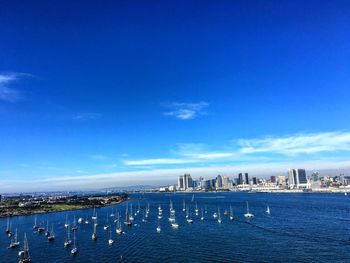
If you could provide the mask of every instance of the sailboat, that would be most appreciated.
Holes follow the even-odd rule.
[[[173,207],[173,203],[171,199],[170,202],[170,213],[175,213],[175,211]]]
[[[53,241],[55,239],[54,230],[53,223],[52,225],[51,232],[50,233],[48,237],[47,236],[48,240],[49,241]]]
[[[136,212],[138,215],[140,212],[140,202],[138,200],[138,208]]]
[[[111,245],[115,242],[114,241],[112,238],[112,230],[110,227],[110,231],[109,235],[110,233],[109,237],[108,244]]]
[[[78,250],[76,246],[76,234],[74,231],[73,240],[73,247],[71,251],[72,256],[73,255],[76,255],[78,252]]]
[[[131,203],[130,207],[130,211],[129,220],[132,221],[134,220],[133,213],[133,206]]]
[[[128,208],[127,206],[125,214],[126,216],[124,223],[124,224],[128,226],[132,226],[132,220],[131,222],[130,217],[128,212]]]
[[[83,223],[84,219],[81,217],[79,217],[78,222],[79,224]]]
[[[268,205],[267,206],[266,212],[269,216],[270,214],[270,209]]]
[[[160,233],[161,232],[160,221],[158,218],[158,224],[156,229],[157,233]]]
[[[44,231],[44,227],[40,225],[40,226],[37,227],[37,231],[40,233]]]
[[[159,203],[158,209],[158,213],[161,214],[162,214],[162,210],[163,212],[161,205]]]
[[[216,219],[217,219],[218,215],[215,211],[213,214],[213,218]]]
[[[145,215],[145,211],[143,211],[143,215],[142,222],[144,222],[144,223],[148,221],[146,220]]]
[[[171,216],[173,216],[173,219],[171,225],[174,229],[178,229],[179,227],[179,225],[176,221],[175,217],[175,213]]]
[[[192,203],[194,200],[194,193],[191,200]]]
[[[222,224],[220,223],[222,223],[221,217],[220,208],[218,208],[218,223]]]
[[[233,221],[234,219],[233,213],[233,209],[231,205],[230,208],[230,220]]]
[[[8,248],[14,248],[19,246],[20,244],[20,243],[17,239],[17,229],[16,227],[15,235],[16,236],[12,239],[10,244]]]
[[[69,228],[68,230],[67,228],[67,237],[64,243],[64,247],[67,247],[71,245],[70,232]]]
[[[183,198],[183,207],[182,211],[185,212],[186,210],[185,198],[184,200]]]
[[[11,230],[12,226],[12,222],[10,220],[9,225],[7,231],[6,229],[7,235],[8,237],[12,237],[12,231]]]
[[[106,224],[104,226],[104,230],[108,230],[109,229],[108,218],[108,214],[107,212],[106,219]]]
[[[111,212],[110,217],[114,217],[115,215],[113,211],[113,207],[112,209],[112,214]]]
[[[243,215],[247,218],[252,218],[255,216],[253,214],[249,212],[249,208],[248,201],[246,202],[247,208],[247,213],[246,213]]]
[[[94,206],[93,214],[91,218],[92,220],[96,220],[97,219],[96,210]]]
[[[196,206],[195,211],[197,217],[199,212],[198,206],[196,201]]]
[[[345,192],[344,195],[347,196],[347,192]]]
[[[69,227],[68,219],[68,215],[66,213],[66,221],[64,227],[67,228]]]
[[[187,219],[186,221],[191,224],[193,223],[193,220],[191,218],[191,214],[189,210],[189,208],[187,208],[187,217],[186,215]]]
[[[45,235],[47,238],[50,234],[49,227],[49,223],[47,219],[46,230]]]
[[[118,218],[116,232],[118,234],[123,234],[122,226],[121,226],[119,214],[118,212]]]
[[[201,219],[203,222],[204,218],[204,212],[202,207],[201,212]]]
[[[10,232],[10,219],[8,216],[7,222],[7,226],[5,230],[5,233],[8,235]]]
[[[228,211],[226,209],[224,212],[224,216],[228,216]]]
[[[35,214],[34,226],[33,224],[33,229],[37,230],[38,229],[37,222],[37,217]]]
[[[72,228],[71,229],[72,231],[76,231],[78,228],[77,224],[76,223],[76,218],[74,214],[74,219]]]
[[[92,240],[97,240],[97,228],[96,230],[97,225],[95,222],[93,228]]]
[[[18,253],[19,257],[19,263],[28,263],[30,262],[29,247],[26,235],[26,232],[24,235],[23,250],[22,250]]]

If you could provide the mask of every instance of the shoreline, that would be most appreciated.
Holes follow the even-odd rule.
[[[44,214],[56,213],[63,212],[72,211],[89,209],[96,208],[101,208],[115,205],[119,205],[124,202],[129,200],[130,199],[128,196],[128,198],[121,200],[118,202],[113,203],[104,205],[90,206],[75,208],[64,209],[60,210],[46,211],[41,210],[35,211],[28,211],[28,213],[7,215],[1,215],[0,213],[0,220],[4,218],[19,217],[24,216],[28,216]]]

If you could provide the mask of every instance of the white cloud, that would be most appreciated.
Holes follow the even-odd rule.
[[[203,102],[193,103],[184,103],[174,102],[166,104],[164,104],[165,107],[169,109],[169,110],[163,113],[166,116],[171,116],[177,119],[182,120],[190,120],[195,118],[201,115],[205,115],[206,113],[205,109],[209,104],[206,102],[201,101]]]
[[[331,169],[333,174],[338,174],[341,172],[350,171],[350,161],[336,161],[325,159],[320,160],[293,162],[269,162],[248,164],[213,166],[195,167],[168,169],[157,169],[137,171],[108,173],[90,175],[53,177],[29,181],[21,180],[11,180],[7,181],[3,180],[0,185],[4,192],[21,191],[77,190],[94,189],[109,187],[120,187],[139,184],[155,185],[176,184],[176,177],[184,173],[189,173],[194,177],[202,176],[209,179],[218,174],[226,175],[232,177],[236,177],[239,172],[247,172],[252,176],[264,176],[277,175],[286,172],[288,168],[296,167],[304,168],[308,171],[316,170],[323,171],[327,175]]]
[[[244,154],[263,153],[276,153],[291,156],[302,154],[312,154],[324,152],[346,151],[350,151],[350,132],[322,132],[320,133],[308,133],[279,137],[271,137],[252,139],[241,139],[237,141],[240,148],[240,152]]]
[[[19,90],[12,88],[9,87],[9,85],[19,79],[22,74],[18,73],[0,73],[0,100],[8,102],[14,102],[18,101],[22,99],[22,94]]]
[[[98,113],[78,113],[76,114],[71,117],[75,120],[83,121],[88,120],[95,120],[101,118],[102,115]]]
[[[197,161],[195,160],[185,159],[167,158],[159,158],[155,159],[150,159],[138,160],[134,160],[124,161],[124,164],[130,166],[149,165],[153,165],[172,164],[179,164],[192,163]]]
[[[96,160],[104,160],[108,158],[104,155],[100,154],[92,154],[94,155],[89,155],[89,158]]]

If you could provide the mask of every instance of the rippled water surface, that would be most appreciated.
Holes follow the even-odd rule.
[[[196,193],[192,202],[193,194],[157,194],[131,195],[132,200],[116,206],[96,209],[99,217],[98,240],[92,241],[91,209],[38,215],[36,222],[40,223],[49,220],[50,224],[54,222],[56,239],[49,243],[44,235],[33,231],[34,216],[16,217],[12,218],[12,230],[18,227],[18,234],[21,242],[26,231],[29,243],[31,262],[350,262],[350,197],[338,194],[268,194],[230,193]],[[139,202],[142,210],[135,218],[133,228],[122,226],[126,233],[118,236],[113,230],[114,245],[108,246],[109,232],[103,229],[108,213],[120,211],[124,219],[126,205],[132,203],[135,213]],[[70,250],[62,247],[67,233],[64,227],[66,213],[70,219],[89,216],[90,224],[79,224],[76,241],[79,252],[76,256],[71,256]],[[18,262],[18,249],[7,249],[10,239],[5,235],[6,219],[0,219],[0,261],[5,263]],[[170,199],[173,201],[177,220],[180,226],[178,230],[172,229],[168,219]],[[184,199],[192,212],[193,224],[188,224],[182,209]],[[156,233],[158,209],[160,203],[163,209],[163,218],[160,222],[161,226],[161,233]],[[224,210],[229,210],[230,204],[234,209],[235,221],[231,221],[223,215]],[[249,201],[250,210],[256,216],[249,221],[245,220],[246,201]],[[207,210],[204,221],[200,221],[201,211],[197,217],[194,213],[196,201],[199,209]],[[220,208],[223,221],[220,225],[211,215]],[[149,202],[150,212],[147,222],[142,222],[143,211]],[[270,216],[265,211],[268,204],[271,210]],[[109,222],[113,223],[113,218],[109,216]]]

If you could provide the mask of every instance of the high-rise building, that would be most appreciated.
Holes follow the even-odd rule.
[[[238,185],[243,184],[243,178],[242,173],[239,173],[238,176]]]
[[[229,177],[226,176],[222,176],[222,189],[228,189],[229,187],[229,180],[230,182]]]
[[[245,173],[245,184],[249,184],[249,178],[248,173]]]
[[[252,178],[253,182],[253,185],[257,185],[257,178],[255,177]]]
[[[304,169],[290,169],[288,173],[288,184],[289,188],[309,188],[308,181],[307,183],[306,173]]]
[[[191,174],[184,174],[183,176],[179,176],[178,181],[178,188],[182,190],[187,190],[188,188],[192,188],[193,186],[193,181],[190,175]]]
[[[222,180],[222,176],[220,175],[219,174],[216,178],[216,186],[215,184],[216,188],[222,188],[223,185]]]
[[[271,176],[270,179],[271,183],[276,183],[276,176]]]

